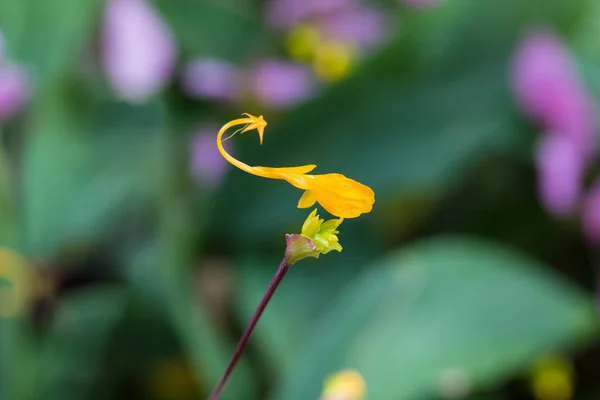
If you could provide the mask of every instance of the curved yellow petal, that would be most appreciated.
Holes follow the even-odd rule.
[[[235,133],[239,132],[243,133],[252,130],[257,130],[261,143],[267,123],[262,116],[256,117],[249,114],[244,114],[245,117],[229,121],[219,131],[217,137],[217,144],[219,151],[228,162],[248,173],[265,178],[284,180],[297,188],[306,190],[298,204],[299,208],[311,207],[315,202],[319,202],[329,213],[340,218],[355,218],[364,213],[370,212],[375,201],[373,190],[367,186],[340,174],[308,175],[316,166],[312,164],[292,167],[278,167],[250,166],[236,159],[226,152],[222,144],[222,136],[229,129],[238,125],[246,125]]]
[[[355,218],[363,214],[371,211],[375,200],[375,196],[373,190],[367,186],[360,183],[343,175],[332,173],[333,174],[315,175],[306,175],[306,189],[310,191],[315,199],[326,211],[335,216],[343,218]]]
[[[311,191],[306,190],[300,199],[297,206],[299,208],[308,208],[314,205],[316,201],[316,198],[312,195]]]
[[[239,132],[244,133],[253,130],[257,130],[261,145],[263,140],[264,128],[268,125],[262,116],[256,117],[250,114],[244,113],[245,118],[241,118],[230,121],[221,127],[217,135],[216,141],[218,149],[221,154],[229,163],[246,172],[254,175],[266,178],[286,180],[296,186],[301,188],[301,179],[299,175],[305,174],[316,168],[316,165],[306,165],[294,167],[283,167],[277,168],[273,167],[251,166],[246,164],[230,155],[224,148],[222,143],[223,141],[222,137],[226,131],[235,126],[242,125],[246,125],[235,133]]]

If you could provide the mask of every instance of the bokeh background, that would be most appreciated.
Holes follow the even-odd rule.
[[[595,0],[155,0],[0,0],[0,400],[140,399],[179,400],[206,398],[222,373],[238,339],[284,253],[284,233],[298,233],[309,211],[295,208],[301,192],[284,182],[258,178],[229,167],[215,150],[217,128],[244,112],[263,115],[269,124],[261,147],[255,134],[239,135],[227,142],[232,154],[252,165],[285,166],[316,163],[318,173],[340,172],[373,187],[377,201],[371,213],[342,223],[340,237],[344,250],[295,264],[274,296],[222,398],[233,400],[303,400],[319,398],[324,378],[344,368],[358,369],[367,382],[369,400],[473,399],[599,400],[600,396],[600,351],[597,302],[600,231],[600,186],[597,182],[597,114],[600,91],[600,3]]]

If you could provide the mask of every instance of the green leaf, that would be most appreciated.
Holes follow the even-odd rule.
[[[91,398],[103,365],[108,361],[104,359],[113,332],[125,309],[128,297],[124,288],[117,286],[111,287],[102,287],[88,288],[84,291],[70,294],[60,302],[57,315],[48,335],[44,338],[37,367],[40,375],[37,398],[62,400]]]
[[[592,299],[549,273],[533,260],[491,244],[466,238],[440,238],[413,245],[374,265],[357,278],[335,305],[317,323],[295,366],[273,398],[285,400],[317,398],[324,378],[329,374],[344,368],[356,368],[364,375],[368,385],[369,397],[382,400],[403,399],[417,399],[437,394],[441,375],[452,370],[461,372],[474,387],[482,388],[497,384],[512,374],[523,370],[538,356],[546,352],[577,344],[597,333],[598,320]]]
[[[83,291],[73,292],[61,297],[55,304],[55,312],[51,325],[44,329],[44,335],[38,338],[26,318],[0,320],[0,343],[3,353],[3,361],[0,366],[0,376],[6,383],[0,391],[6,398],[60,400],[91,398],[92,391],[97,386],[102,367],[106,361],[104,357],[115,327],[122,315],[129,295],[122,286],[115,285],[90,287]]]
[[[160,1],[155,3],[173,30],[183,52],[186,57],[217,57],[239,63],[248,57],[260,42],[263,24],[257,11],[250,2],[191,0],[180,0],[176,1]]]
[[[92,32],[95,24],[95,18],[102,2],[97,0],[46,0],[42,1],[32,0],[0,0],[0,24],[7,39],[10,56],[26,66],[33,75],[34,81],[38,86],[42,86],[61,75],[77,58],[80,49]]]
[[[49,254],[71,241],[80,243],[96,237],[101,231],[116,226],[114,218],[128,206],[135,204],[147,197],[155,190],[157,174],[155,164],[157,141],[157,132],[162,128],[161,108],[156,104],[138,107],[93,101],[86,103],[58,91],[44,98],[33,111],[34,122],[28,135],[23,162],[23,197],[22,201],[23,233],[23,243],[27,250],[39,254]],[[74,105],[78,101],[79,109]]]
[[[10,172],[7,154],[3,148],[0,148],[0,244],[6,245],[13,241],[14,229],[14,217],[13,195],[12,188],[10,184]],[[0,138],[3,132],[0,129]]]

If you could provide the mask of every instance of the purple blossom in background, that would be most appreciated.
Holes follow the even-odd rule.
[[[593,113],[591,98],[581,83],[567,49],[555,35],[548,31],[542,30],[536,30],[529,33],[521,43],[515,55],[513,66],[513,89],[518,103],[526,114],[545,129],[559,132],[570,137],[580,148],[584,156],[588,157],[593,154],[594,144],[595,117]]]
[[[572,213],[578,205],[581,195],[583,174],[585,170],[585,162],[577,145],[566,136],[560,133],[549,132],[543,136],[538,146],[537,153],[538,183],[539,196],[546,209],[553,214],[559,216],[566,216]]]
[[[211,58],[194,60],[188,64],[183,72],[181,83],[184,90],[187,94],[195,98],[223,101],[233,101],[239,98],[240,94],[241,80],[241,74],[235,66],[225,61]]]
[[[24,107],[29,97],[29,84],[28,77],[22,69],[14,66],[0,66],[0,122],[6,120],[14,115]]]
[[[315,87],[315,81],[310,69],[304,66],[285,61],[273,60],[265,60],[256,66],[252,72],[250,78],[250,85],[253,95],[264,105],[271,108],[285,108],[294,105],[307,99],[314,93]]]
[[[176,46],[170,30],[151,6],[146,0],[108,0],[106,7],[102,38],[102,52],[104,68],[109,82],[115,92],[122,98],[132,102],[141,102],[146,100],[162,89],[167,83],[173,70],[176,59]]]
[[[593,245],[600,246],[600,179],[597,179],[589,193],[587,195],[583,203],[582,212],[582,220],[583,230],[586,237]]]
[[[29,80],[24,70],[17,66],[8,64],[5,58],[5,42],[2,34],[0,31],[0,122],[8,119],[14,115],[22,109],[28,100],[30,89]]]
[[[441,2],[443,0],[399,0],[402,2],[410,6],[417,8],[423,8],[435,5]]]
[[[269,4],[267,10],[267,19],[269,24],[273,27],[281,29],[289,29],[301,21],[321,15],[328,14],[354,4],[354,0],[272,0]]]
[[[565,216],[571,214],[579,204],[582,190],[583,178],[587,166],[595,152],[595,134],[596,124],[593,108],[593,101],[580,80],[568,50],[552,32],[538,29],[529,32],[520,44],[514,56],[512,74],[512,83],[517,102],[525,114],[549,133],[543,137],[538,149],[537,162],[539,177],[539,193],[541,201],[550,212],[559,216]]]
[[[216,144],[216,135],[220,126],[211,124],[202,128],[193,136],[191,146],[191,160],[190,169],[193,176],[198,182],[211,189],[217,187],[224,177],[229,165],[218,151]],[[227,147],[227,141],[223,145]]]
[[[326,37],[341,41],[345,43],[350,43],[360,48],[370,48],[379,44],[386,38],[387,34],[388,22],[385,14],[377,9],[357,6],[353,6],[346,9],[321,17],[316,24],[320,30]]]

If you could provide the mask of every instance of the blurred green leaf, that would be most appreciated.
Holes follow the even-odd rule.
[[[356,368],[364,374],[369,386],[369,396],[375,399],[416,399],[438,393],[441,375],[448,371],[459,371],[476,387],[484,387],[498,383],[514,372],[520,371],[543,352],[574,344],[596,332],[598,322],[592,299],[543,270],[535,261],[484,242],[463,238],[440,238],[410,246],[369,269],[350,286],[334,307],[322,317],[302,351],[305,355],[297,360],[296,368],[288,374],[275,398],[284,400],[317,398],[324,377],[342,368]]]
[[[113,331],[123,312],[128,298],[126,290],[121,285],[88,287],[85,291],[72,292],[56,301],[54,318],[50,326],[44,328],[43,335],[38,336],[27,323],[26,319],[0,320],[1,343],[3,352],[2,367],[8,367],[2,371],[2,378],[7,380],[3,399],[27,399],[62,400],[92,398],[92,391],[99,387],[97,380],[100,370],[107,361],[104,357]]]
[[[5,245],[11,243],[14,238],[14,218],[13,195],[11,186],[9,180],[10,176],[9,165],[4,149],[0,148],[0,244]],[[0,138],[2,135],[2,131],[0,128]]]
[[[45,400],[62,400],[92,398],[100,383],[95,381],[107,362],[109,366],[111,361],[105,359],[111,335],[124,312],[128,298],[126,290],[118,286],[111,287],[102,287],[88,288],[84,291],[71,293],[60,302],[57,314],[48,334],[44,339],[39,355],[40,359],[36,366],[40,375],[40,385],[35,392]]]
[[[7,39],[10,55],[23,64],[33,73],[34,81],[37,86],[42,86],[66,72],[79,55],[80,48],[89,37],[95,27],[95,18],[102,2],[98,0],[46,0],[42,1],[34,0],[0,0],[0,26]]]
[[[218,57],[234,62],[241,62],[251,55],[257,46],[261,46],[262,21],[257,9],[251,2],[226,1],[188,0],[180,0],[176,1],[157,1],[156,4],[174,31],[185,57]]]
[[[156,190],[156,170],[155,162],[158,131],[162,128],[161,108],[157,104],[135,107],[101,102],[74,106],[79,99],[67,97],[59,92],[48,96],[33,110],[34,122],[28,135],[23,162],[23,198],[21,203],[23,222],[23,241],[28,251],[48,255],[68,241],[79,242],[94,238],[104,229],[116,227],[119,222],[116,218],[134,200],[138,201]]]

